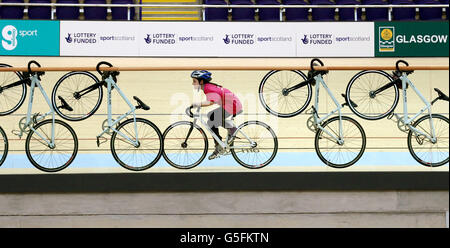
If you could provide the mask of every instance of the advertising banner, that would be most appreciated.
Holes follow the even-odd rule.
[[[200,56],[205,57],[291,57],[296,55],[296,42],[295,35],[289,28],[280,26],[279,23],[266,23],[262,26],[261,23],[235,23],[213,22],[192,22],[188,23],[166,22],[140,22],[141,29],[140,50],[140,56],[192,56],[196,57]]]
[[[332,23],[316,22],[314,23],[298,23],[293,28],[297,36],[297,41],[298,47],[296,57],[374,57],[374,41],[373,22],[362,22]]]
[[[440,22],[375,22],[375,37],[376,41],[375,48],[375,55],[378,57],[449,57],[449,22],[442,21]]]
[[[0,20],[1,43],[0,50],[0,55],[14,55],[37,56],[59,56],[59,21],[47,21],[7,20]]]
[[[115,56],[170,57],[449,57],[449,22],[300,22],[296,23],[278,22],[170,22],[96,21],[52,21],[30,20],[0,20],[1,43],[0,55],[43,56]]]
[[[373,23],[283,23],[233,22],[93,22],[62,21],[60,38],[61,50],[61,56],[132,56],[155,57],[312,57],[374,57]]]
[[[126,22],[116,21],[112,22],[90,21],[61,21],[61,29],[59,41],[61,48],[61,56],[139,56],[138,33],[139,28],[138,27],[137,22]]]

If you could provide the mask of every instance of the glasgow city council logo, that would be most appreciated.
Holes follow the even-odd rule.
[[[395,31],[394,27],[379,27],[379,52],[394,52],[395,50]]]

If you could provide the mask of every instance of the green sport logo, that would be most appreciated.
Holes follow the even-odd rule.
[[[29,20],[0,20],[0,56],[4,55],[8,56],[12,55],[27,56],[59,56],[59,21]]]
[[[384,26],[380,26],[379,29],[379,52],[394,52],[395,50],[395,28],[391,26],[389,27]]]

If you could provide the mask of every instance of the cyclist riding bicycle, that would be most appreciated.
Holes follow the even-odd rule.
[[[216,135],[222,140],[222,137],[220,136],[218,127],[221,126],[227,129],[228,133],[228,137],[227,141],[229,141],[231,136],[237,129],[231,121],[226,121],[226,118],[237,115],[242,113],[242,104],[235,94],[229,90],[217,84],[211,82],[212,78],[210,72],[206,70],[196,70],[191,73],[191,77],[193,80],[192,84],[197,91],[202,90],[206,96],[206,100],[198,103],[194,103],[192,107],[203,107],[210,106],[214,104],[221,106],[211,111],[207,114],[208,118],[207,124]],[[222,150],[222,148],[216,140],[214,140],[215,145],[215,149],[212,154],[207,158],[211,159],[216,159]]]

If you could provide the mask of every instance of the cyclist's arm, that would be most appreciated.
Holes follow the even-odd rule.
[[[194,103],[193,106],[195,107],[202,106],[200,107],[205,107],[210,106],[214,104],[214,102],[210,101],[203,101],[199,103]]]

